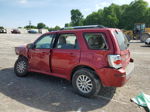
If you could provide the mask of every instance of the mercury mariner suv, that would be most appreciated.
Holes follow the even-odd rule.
[[[121,30],[114,28],[107,28],[97,25],[93,26],[82,26],[60,29],[62,30],[45,33],[32,43],[28,44],[25,46],[16,47],[15,50],[16,54],[19,55],[14,67],[14,71],[18,77],[22,77],[26,76],[30,72],[36,72],[49,75],[58,77],[63,78],[72,82],[73,87],[77,93],[85,97],[90,97],[98,94],[102,87],[120,87],[124,85],[131,76],[134,66],[133,60],[130,56],[130,52],[128,48],[129,43],[126,37]]]

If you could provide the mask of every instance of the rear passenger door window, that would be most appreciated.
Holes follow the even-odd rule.
[[[68,74],[68,70],[71,70],[72,67],[76,65],[78,65],[80,58],[80,50],[78,46],[78,42],[77,39],[78,34],[77,33],[73,33],[67,34],[69,33],[65,34],[67,33],[63,34],[65,33],[61,34],[58,34],[57,38],[55,42],[54,49],[52,49],[51,62],[52,71],[57,74],[60,74],[66,76],[64,75]]]
[[[86,33],[85,32],[84,37],[87,43],[89,49],[98,50],[104,50],[108,49],[108,47],[105,39],[105,35],[102,33]]]
[[[61,49],[78,49],[79,48],[77,40],[77,36],[76,38],[75,34],[60,34],[58,38],[58,40],[56,44],[56,47],[54,48]]]

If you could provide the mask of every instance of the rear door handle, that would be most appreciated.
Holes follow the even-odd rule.
[[[70,53],[70,56],[74,57],[76,55],[74,53]]]
[[[42,54],[49,54],[49,52],[42,52]]]

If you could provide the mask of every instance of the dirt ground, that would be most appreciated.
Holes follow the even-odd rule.
[[[14,51],[14,47],[23,44],[30,43],[40,35],[34,34],[0,34],[0,112],[145,112],[145,109],[141,108],[129,100],[134,97],[140,93],[143,92],[150,95],[150,47],[146,47],[144,44],[137,41],[132,41],[130,46],[131,54],[135,61],[135,69],[130,80],[129,80],[125,86],[116,89],[116,93],[114,88],[105,88],[97,97],[90,99],[79,96],[75,93],[70,83],[63,79],[53,77],[35,73],[30,74],[29,76],[24,78],[20,78],[16,77],[13,71],[13,66],[17,57]]]

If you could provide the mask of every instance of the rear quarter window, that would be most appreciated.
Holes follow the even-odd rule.
[[[120,49],[121,50],[126,50],[128,48],[129,44],[129,42],[126,36],[125,37],[125,33],[124,35],[121,31],[115,31],[113,32],[118,42]]]
[[[99,50],[108,49],[105,38],[105,35],[102,33],[84,33],[84,37],[88,46],[89,49],[95,50]]]

